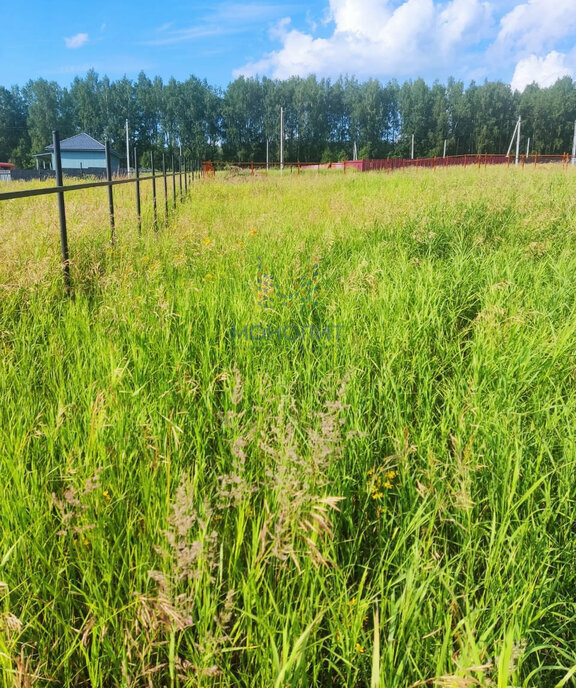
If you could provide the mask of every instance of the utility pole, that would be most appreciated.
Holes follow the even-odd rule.
[[[130,176],[130,162],[129,139],[129,129],[128,120],[127,118],[125,123],[126,133],[126,154],[127,170],[127,174],[129,178]]]
[[[443,158],[447,157],[446,156],[447,141],[445,138],[444,143]]]
[[[521,122],[521,116],[519,116],[518,121],[517,141],[516,144],[516,152],[515,165],[518,165],[519,161],[519,150],[520,144]]]
[[[266,141],[266,170],[268,173],[269,165],[269,139],[267,136]]]
[[[516,123],[512,137],[510,143],[506,156],[507,158],[510,154],[510,153],[514,140],[518,126],[518,122],[516,122]]]
[[[411,152],[411,159],[414,159],[414,134],[412,134]]]
[[[280,169],[281,175],[283,172],[284,153],[283,148],[284,135],[283,126],[283,106],[280,109]]]
[[[529,155],[530,145],[531,138],[529,136],[527,142],[526,156],[526,160],[528,160]]]
[[[573,143],[572,152],[572,156],[571,163],[572,165],[576,164],[576,122],[575,120],[574,131]]]

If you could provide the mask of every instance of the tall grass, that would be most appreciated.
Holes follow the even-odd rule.
[[[171,686],[363,687],[575,686],[576,664],[576,391],[575,178],[571,171],[470,169],[379,174],[319,174],[202,180],[172,216],[169,226],[154,234],[148,214],[141,239],[136,235],[131,190],[118,190],[118,246],[110,247],[104,190],[67,195],[74,298],[66,299],[61,283],[54,198],[0,203],[0,476],[0,665],[2,686]],[[289,285],[318,258],[317,298],[309,312],[290,305],[265,310],[258,303],[260,257],[279,285]],[[322,335],[250,337],[251,328],[306,326]],[[326,326],[341,325],[339,340]]]

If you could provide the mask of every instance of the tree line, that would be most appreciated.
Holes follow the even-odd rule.
[[[545,89],[533,83],[520,93],[501,81],[468,84],[453,79],[428,85],[422,78],[400,84],[395,79],[386,83],[373,79],[363,82],[347,75],[334,80],[314,76],[275,80],[268,78],[236,78],[223,90],[193,76],[184,81],[151,79],[141,72],[135,81],[125,77],[114,82],[91,69],[84,77],[76,77],[68,88],[42,78],[28,81],[23,87],[0,88],[0,161],[9,161],[23,167],[34,166],[32,154],[42,152],[51,141],[51,130],[58,129],[62,138],[84,131],[102,142],[106,137],[121,154],[125,148],[125,122],[128,118],[131,142],[141,151],[182,149],[194,159],[264,162],[268,143],[270,161],[279,159],[279,107],[284,109],[285,161],[322,162],[352,158],[355,145],[360,158],[409,157],[413,135],[416,157],[442,156],[446,139],[447,155],[506,152],[519,114],[523,119],[522,134],[531,138],[531,150],[544,154],[570,153],[576,117],[576,82],[566,76]]]

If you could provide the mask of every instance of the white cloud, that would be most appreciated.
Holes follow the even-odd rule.
[[[496,44],[506,44],[509,48],[529,51],[533,53],[539,53],[555,45],[563,39],[572,37],[576,31],[576,3],[572,0],[530,0],[527,2],[516,5],[512,10],[503,16],[500,22],[501,27],[497,39]]]
[[[209,37],[223,36],[223,35],[235,32],[231,29],[226,29],[220,26],[214,25],[203,25],[185,29],[181,29],[168,32],[164,31],[160,32],[162,37],[141,42],[141,45],[152,46],[163,46],[186,42]]]
[[[80,48],[88,42],[89,38],[88,33],[79,33],[74,36],[70,38],[64,38],[65,44],[67,48],[73,49]]]
[[[179,28],[175,22],[171,21],[160,26],[155,30],[156,36],[139,44],[153,46],[162,46],[195,41],[199,39],[239,34],[251,30],[263,21],[270,21],[277,17],[283,11],[291,9],[282,5],[271,5],[259,2],[245,3],[224,2],[213,7],[207,12],[202,15],[194,26]]]
[[[487,2],[476,2],[476,0],[453,0],[440,12],[437,23],[441,36],[441,45],[455,45],[469,37],[474,41],[480,41],[490,36],[490,30],[493,22],[491,5]]]
[[[490,3],[479,0],[452,0],[448,2],[436,2],[432,0],[406,0],[399,5],[391,0],[329,0],[330,8],[329,18],[334,24],[334,32],[327,38],[318,38],[289,27],[289,20],[285,19],[277,26],[272,36],[282,43],[281,48],[235,71],[234,76],[268,74],[281,79],[294,75],[353,73],[358,76],[418,76],[422,73],[449,69],[459,46],[468,49],[486,38],[493,23]]]
[[[512,89],[523,91],[527,85],[535,82],[542,87],[552,86],[558,78],[565,76],[571,76],[573,72],[566,64],[566,55],[553,51],[544,57],[538,57],[533,54],[519,61],[516,67],[511,83]]]
[[[330,4],[330,19],[336,23],[336,32],[344,34],[349,33],[360,37],[371,38],[378,29],[384,26],[389,19],[391,13],[387,6],[388,2],[380,0],[364,0],[353,2],[346,0],[332,0]]]

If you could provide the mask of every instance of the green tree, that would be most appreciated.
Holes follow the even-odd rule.
[[[470,153],[489,153],[506,151],[512,134],[517,116],[517,105],[509,85],[499,81],[493,82],[486,82],[476,89],[471,98],[471,104],[474,121],[474,148]]]
[[[25,102],[18,88],[14,87],[10,90],[0,86],[0,161],[17,163],[20,167],[24,163],[29,163],[29,156],[25,153],[29,146],[26,122],[27,115]]]
[[[471,101],[476,90],[476,86],[473,81],[466,92],[464,83],[450,78],[447,83],[446,94],[447,120],[448,129],[447,136],[447,155],[459,155],[472,152],[473,130],[473,123]]]
[[[393,88],[383,86],[379,81],[372,79],[360,85],[352,82],[349,85],[348,97],[350,102],[352,135],[362,153],[361,157],[369,157],[384,158],[390,151],[391,147],[390,143],[394,135],[396,105]]]
[[[56,82],[40,78],[36,80],[30,80],[22,90],[27,104],[27,125],[31,148],[32,152],[43,152],[44,148],[52,142],[52,130],[58,130],[62,139],[74,133],[71,115],[71,104],[66,89],[61,88]]]
[[[432,127],[432,114],[430,90],[423,79],[419,79],[414,82],[405,82],[400,89],[399,96],[399,114],[401,122],[401,134],[396,145],[396,152],[404,157],[410,157],[412,136],[414,136],[415,148],[415,157],[420,157],[428,153],[428,133]]]
[[[571,77],[567,76],[557,80],[555,84],[546,89],[546,100],[551,115],[548,122],[550,135],[546,148],[547,152],[556,154],[571,152],[576,114],[576,86]]]
[[[78,132],[85,132],[99,140],[103,138],[105,127],[102,92],[103,85],[100,81],[97,73],[91,68],[84,78],[75,77],[70,88],[69,95],[71,104],[73,128]]]
[[[430,121],[425,150],[425,155],[431,157],[435,156],[439,157],[443,155],[444,141],[447,140],[449,132],[449,122],[448,93],[447,88],[438,82],[435,82],[430,91]]]
[[[262,151],[265,144],[265,137],[263,97],[263,89],[258,79],[241,77],[229,84],[224,95],[222,106],[223,128],[224,139],[223,146],[224,155],[231,160],[242,161],[252,161],[262,158]]]

